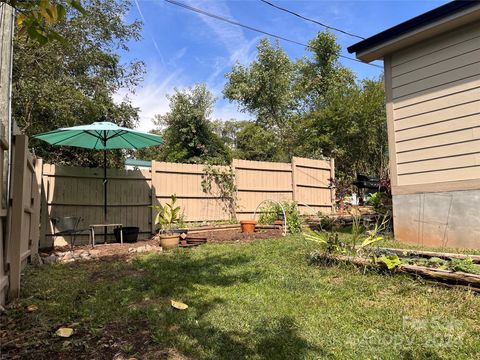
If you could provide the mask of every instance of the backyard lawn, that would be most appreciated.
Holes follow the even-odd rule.
[[[2,353],[7,359],[17,354],[20,358],[43,359],[101,358],[172,359],[413,359],[480,359],[480,297],[462,290],[443,288],[401,275],[363,274],[361,270],[341,267],[324,268],[308,264],[308,255],[317,245],[305,242],[301,237],[290,236],[286,238],[256,241],[249,243],[209,244],[194,249],[139,256],[129,261],[125,258],[51,265],[27,269],[21,298],[8,308],[1,321]],[[75,333],[69,338],[57,337],[54,332],[61,327],[72,327]],[[190,307],[184,311],[171,308],[171,299],[187,303]],[[25,308],[34,304],[39,308],[31,313]]]

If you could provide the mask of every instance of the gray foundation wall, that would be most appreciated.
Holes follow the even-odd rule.
[[[480,249],[480,190],[475,190],[432,193],[425,193],[405,195],[393,195],[394,230],[396,240],[403,242],[426,246],[439,247],[472,248]]]

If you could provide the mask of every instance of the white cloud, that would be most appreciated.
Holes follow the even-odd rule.
[[[125,91],[118,92],[113,98],[118,102],[126,97],[132,102],[133,106],[140,108],[139,121],[137,128],[143,131],[147,131],[151,130],[155,127],[152,120],[155,114],[165,114],[169,109],[169,102],[165,95],[172,94],[175,87],[182,87],[184,82],[181,70],[173,71],[166,77],[164,71],[159,71],[159,66],[148,69],[148,74],[142,86],[138,88],[134,94],[130,94]]]
[[[125,91],[119,91],[115,96],[115,101],[120,101],[126,97],[131,101],[134,106],[140,108],[140,118],[138,129],[148,131],[155,127],[152,120],[154,115],[166,113],[169,109],[169,102],[165,95],[173,93],[174,88],[183,88],[191,86],[196,82],[205,82],[217,99],[212,118],[226,120],[233,118],[238,119],[251,119],[250,115],[238,112],[237,106],[223,99],[222,91],[225,83],[224,73],[228,71],[235,62],[246,64],[252,61],[256,53],[255,46],[261,37],[259,36],[249,40],[245,37],[241,28],[198,14],[199,19],[206,24],[206,29],[209,33],[208,39],[217,39],[227,52],[226,56],[219,56],[210,62],[212,71],[204,80],[192,79],[187,71],[185,72],[179,68],[179,61],[186,55],[188,48],[183,46],[165,62],[153,36],[148,32],[150,38],[159,57],[153,65],[149,63],[144,83],[136,90],[135,94],[130,94]],[[204,1],[192,0],[187,2],[192,6],[232,19],[233,17],[226,2],[222,1]],[[135,0],[138,12],[145,24],[145,28],[148,28],[139,3]],[[200,58],[196,60],[204,64],[209,63],[207,59]]]

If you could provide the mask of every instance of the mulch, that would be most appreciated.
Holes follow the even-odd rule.
[[[282,229],[261,229],[252,234],[246,234],[241,232],[240,228],[226,229],[219,228],[215,230],[207,230],[197,231],[193,229],[188,234],[187,238],[206,238],[208,243],[229,243],[233,242],[242,243],[248,243],[258,239],[267,239],[282,236]],[[127,257],[137,253],[131,250],[148,245],[155,247],[159,247],[159,239],[155,238],[144,240],[140,240],[134,243],[125,243],[122,245],[118,243],[113,243],[96,245],[94,250],[98,258],[109,258],[113,260]],[[42,253],[48,254],[56,252],[69,251],[70,247],[66,246],[47,250],[42,250]],[[92,251],[89,245],[75,246],[74,252]]]

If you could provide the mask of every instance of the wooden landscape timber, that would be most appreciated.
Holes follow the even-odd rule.
[[[402,264],[395,268],[396,272],[419,276],[426,279],[442,282],[453,285],[460,285],[463,287],[467,287],[473,291],[480,292],[480,275],[471,274],[462,272],[457,272],[449,270],[444,270],[416,265]],[[322,254],[324,259],[333,262],[339,262],[350,263],[359,266],[363,266],[373,268],[386,269],[385,264],[372,262],[372,259],[362,257],[339,255]]]
[[[448,253],[428,251],[418,250],[401,249],[387,248],[379,248],[379,249],[395,254],[399,256],[415,256],[422,257],[426,258],[437,257],[441,259],[463,259],[461,260],[471,259],[474,264],[480,264],[480,255],[473,255],[453,253]]]

